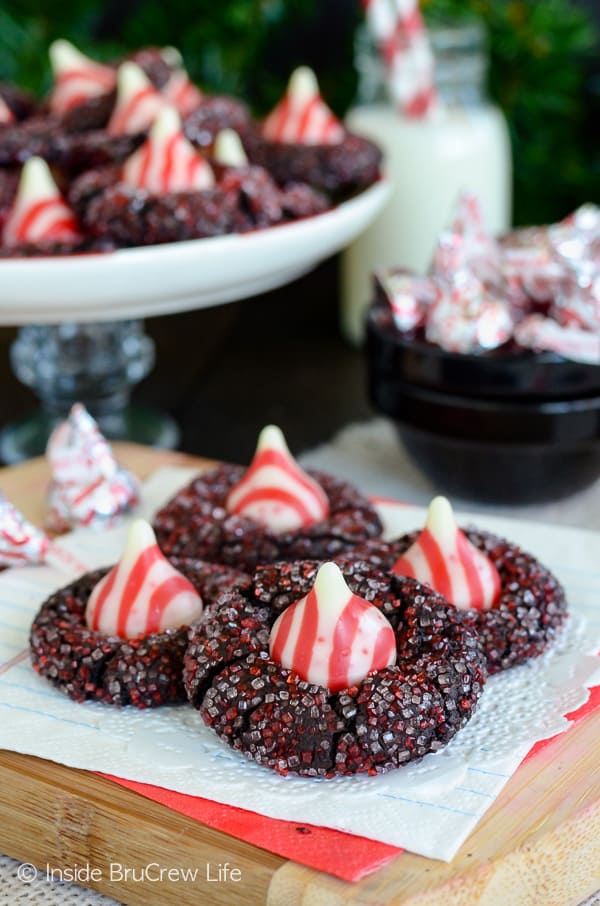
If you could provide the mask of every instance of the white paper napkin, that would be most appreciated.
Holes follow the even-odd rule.
[[[80,768],[97,770],[242,807],[272,817],[326,826],[400,846],[429,857],[450,860],[535,742],[568,728],[563,716],[587,700],[587,687],[600,682],[599,659],[593,656],[600,648],[600,534],[479,516],[478,524],[513,539],[553,568],[566,587],[573,616],[552,650],[539,659],[489,680],[474,718],[441,753],[427,756],[422,762],[376,777],[357,777],[320,781],[294,777],[283,778],[230,750],[202,722],[196,711],[185,705],[154,710],[118,709],[97,703],[75,704],[32,671],[26,649],[30,623],[45,596],[68,580],[50,567],[30,567],[0,573],[0,746]],[[126,527],[99,534],[80,530],[60,540],[63,546],[91,568],[113,562],[119,556]],[[190,477],[190,470],[161,469],[144,485],[142,509],[147,517]],[[386,502],[379,507],[390,537],[423,524],[424,510]]]

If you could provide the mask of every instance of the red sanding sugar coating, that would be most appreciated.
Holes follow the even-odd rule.
[[[246,472],[243,467],[226,464],[202,475],[181,491],[156,514],[153,525],[159,545],[167,555],[190,556],[223,563],[251,571],[259,564],[281,560],[312,559],[329,559],[381,534],[381,523],[371,503],[352,486],[325,473],[307,470],[324,490],[328,499],[330,512],[328,518],[296,532],[273,533],[247,518],[229,514],[225,506],[230,490]]]
[[[80,702],[89,699],[120,706],[131,704],[143,708],[184,701],[186,696],[182,681],[183,658],[187,643],[187,627],[163,631],[132,639],[125,639],[89,630],[86,624],[85,608],[93,588],[106,573],[107,568],[88,573],[53,594],[42,606],[32,624],[30,639],[33,668],[71,698]],[[234,584],[242,587],[250,580],[239,571],[215,564],[172,558],[172,565],[187,577],[206,603],[210,603],[226,589]]]
[[[483,611],[470,610],[465,613],[482,637],[488,661],[488,672],[491,674],[525,662],[547,650],[567,616],[567,605],[564,589],[550,571],[532,556],[511,542],[486,532],[473,529],[462,529],[474,546],[486,554],[495,565],[500,577],[500,597],[491,610]],[[379,542],[369,543],[355,551],[354,555],[369,562],[375,569],[390,570],[396,561],[417,539],[419,532],[412,532],[389,543]]]
[[[312,560],[260,566],[249,586],[224,593],[190,631],[190,642],[185,658],[184,676],[187,693],[207,724],[233,748],[284,775],[290,773],[322,778],[366,772],[373,774],[401,766],[442,748],[472,716],[487,677],[482,645],[470,622],[441,596],[412,579],[396,578],[348,555],[336,559],[351,590],[383,611],[393,628],[397,643],[398,665],[371,672],[362,682],[335,694],[321,685],[307,683],[268,656],[269,629],[279,613],[311,590],[320,564]]]

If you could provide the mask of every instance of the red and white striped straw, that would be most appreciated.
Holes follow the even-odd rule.
[[[368,28],[377,45],[386,70],[386,80],[390,97],[404,115],[414,118],[425,117],[437,104],[434,73],[434,59],[423,18],[419,8],[418,0],[363,0]]]

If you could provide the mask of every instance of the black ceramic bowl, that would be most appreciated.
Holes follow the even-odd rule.
[[[374,406],[393,419],[408,452],[441,492],[480,501],[521,503],[557,499],[589,484],[600,475],[600,366],[580,365],[553,356],[514,351],[481,356],[451,354],[420,340],[403,337],[380,316],[381,308],[375,307],[369,312],[367,354],[370,394]]]
[[[600,366],[569,361],[553,353],[535,353],[515,347],[493,350],[482,355],[450,353],[420,338],[402,335],[395,327],[390,309],[387,305],[374,305],[369,313],[368,327],[369,343],[376,345],[377,367],[379,371],[400,377],[407,382],[422,386],[467,396],[501,398],[574,399],[593,394],[600,395]]]

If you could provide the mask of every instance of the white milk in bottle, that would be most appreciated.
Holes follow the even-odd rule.
[[[502,112],[486,99],[484,89],[486,69],[485,32],[478,22],[464,24],[431,28],[429,33],[436,62],[436,86],[441,102],[430,115],[419,119],[404,117],[386,100],[383,65],[366,30],[360,32],[357,39],[357,66],[360,74],[359,105],[350,110],[346,121],[350,130],[374,140],[385,153],[385,171],[392,184],[392,195],[386,208],[374,224],[343,254],[341,278],[342,304],[341,318],[342,330],[347,339],[357,344],[363,340],[365,312],[372,294],[371,273],[381,266],[398,266],[422,272],[428,268],[438,234],[449,221],[459,194],[466,190],[475,194],[481,203],[486,225],[494,234],[509,229],[511,214],[511,156],[508,132]]]

